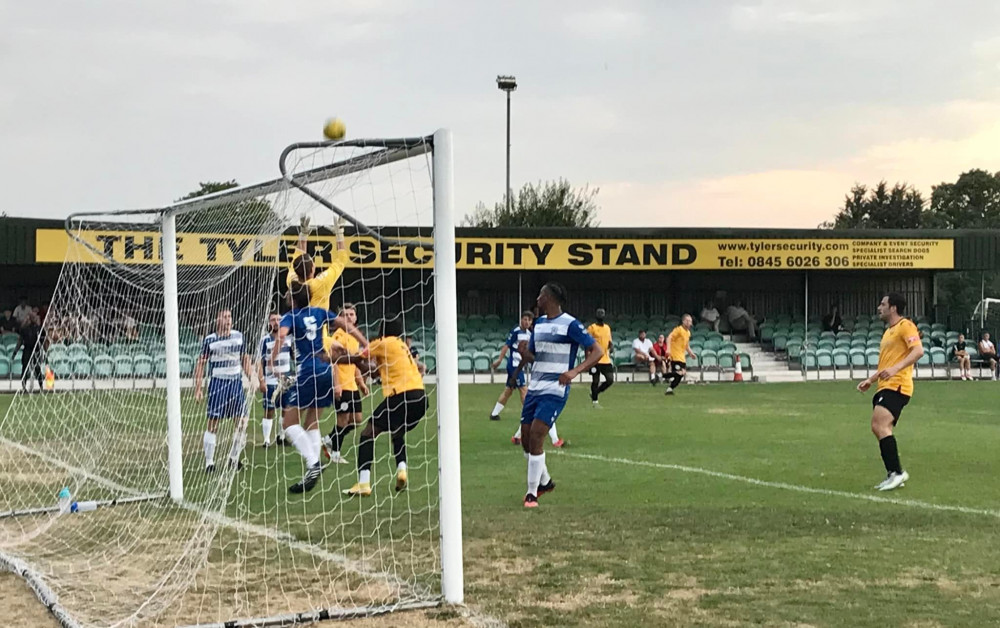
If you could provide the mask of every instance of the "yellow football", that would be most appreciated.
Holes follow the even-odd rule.
[[[343,139],[346,133],[346,127],[343,121],[337,118],[331,118],[326,123],[323,130],[324,135],[327,139],[334,140]]]

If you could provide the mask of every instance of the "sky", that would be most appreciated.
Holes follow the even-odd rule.
[[[511,186],[563,177],[575,185],[596,188],[601,226],[812,227],[833,216],[852,184],[905,181],[924,192],[972,167],[1000,171],[1000,2],[960,0],[781,0],[476,2],[453,0],[177,0],[155,3],[118,0],[27,2],[0,0],[0,208],[12,216],[64,218],[69,212],[161,206],[197,187],[199,181],[236,179],[246,184],[276,177],[278,153],[291,142],[318,139],[327,117],[342,117],[351,137],[419,136],[447,126],[454,134],[456,204],[460,214],[503,198],[505,169],[505,101],[495,82],[496,74],[514,74],[519,86],[512,99]]]

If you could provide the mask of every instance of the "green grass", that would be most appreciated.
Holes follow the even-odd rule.
[[[499,389],[494,386],[463,386],[461,393],[463,500],[467,601],[513,626],[649,625],[984,626],[1000,622],[1000,490],[996,449],[1000,436],[996,383],[920,382],[897,430],[902,461],[912,477],[904,489],[886,496],[870,490],[884,475],[876,441],[869,431],[870,395],[857,394],[850,383],[685,386],[671,399],[648,385],[620,384],[603,395],[603,409],[591,409],[585,386],[576,386],[558,426],[569,445],[563,453],[548,448],[548,466],[559,488],[535,510],[522,509],[526,460],[510,442],[521,404],[512,400],[499,423],[486,420]],[[376,496],[367,502],[342,500],[336,491],[354,482],[353,464],[326,471],[323,489],[305,498],[287,498],[283,486],[297,478],[302,466],[295,452],[248,449],[249,469],[238,475],[227,513],[244,521],[284,526],[300,538],[339,549],[371,548],[411,531],[411,547],[391,558],[421,573],[437,532],[431,516],[437,499],[434,423],[411,434],[411,490],[397,496],[392,490],[388,441],[379,441]],[[200,471],[200,429],[193,419],[186,423],[187,477],[194,498],[208,487]],[[146,433],[159,428],[153,418],[140,421]],[[934,509],[931,505],[964,507],[977,512]],[[785,485],[833,492],[803,492]],[[140,396],[133,407],[151,405]]]

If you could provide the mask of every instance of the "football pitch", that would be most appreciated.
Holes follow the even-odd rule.
[[[562,452],[547,447],[547,463],[558,488],[534,510],[524,510],[525,462],[520,448],[510,443],[521,405],[513,399],[497,423],[486,419],[500,387],[470,384],[461,388],[463,501],[467,601],[471,606],[512,626],[560,625],[707,626],[780,625],[851,626],[986,626],[1000,622],[1000,553],[995,540],[1000,524],[1000,488],[995,480],[1000,468],[994,448],[1000,437],[996,400],[999,390],[994,382],[920,382],[897,430],[903,464],[912,477],[904,489],[882,494],[871,489],[885,475],[869,425],[871,394],[858,394],[849,382],[803,384],[683,386],[672,399],[647,384],[618,384],[602,396],[602,409],[591,408],[587,387],[576,384],[558,430],[569,444]],[[274,470],[262,456],[287,456],[288,475],[296,475],[301,464],[292,450],[261,452],[259,426],[253,422],[249,463],[237,484],[255,488],[235,500],[252,512],[246,496],[278,495]],[[335,481],[324,473],[324,499],[311,502],[315,506],[341,500],[335,491],[352,478],[354,468],[344,466]],[[411,480],[409,510],[420,509],[421,482]],[[432,624],[458,621],[443,609],[424,613]],[[414,466],[433,472],[434,460],[412,452]],[[185,437],[194,464],[200,434]],[[380,440],[376,454],[386,455],[389,444]],[[0,412],[5,412],[11,396],[0,397]],[[388,476],[375,493],[389,493]],[[344,453],[355,461],[352,445]]]

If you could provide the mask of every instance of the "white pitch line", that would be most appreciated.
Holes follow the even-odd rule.
[[[568,452],[559,450],[558,455],[610,463],[677,471],[702,475],[764,487],[803,493],[839,497],[930,510],[951,512],[1000,518],[1000,510],[982,509],[964,506],[940,504],[922,501],[889,497],[877,494],[868,494],[811,487],[780,482],[769,481],[696,467],[674,464],[654,462],[590,454]]]

